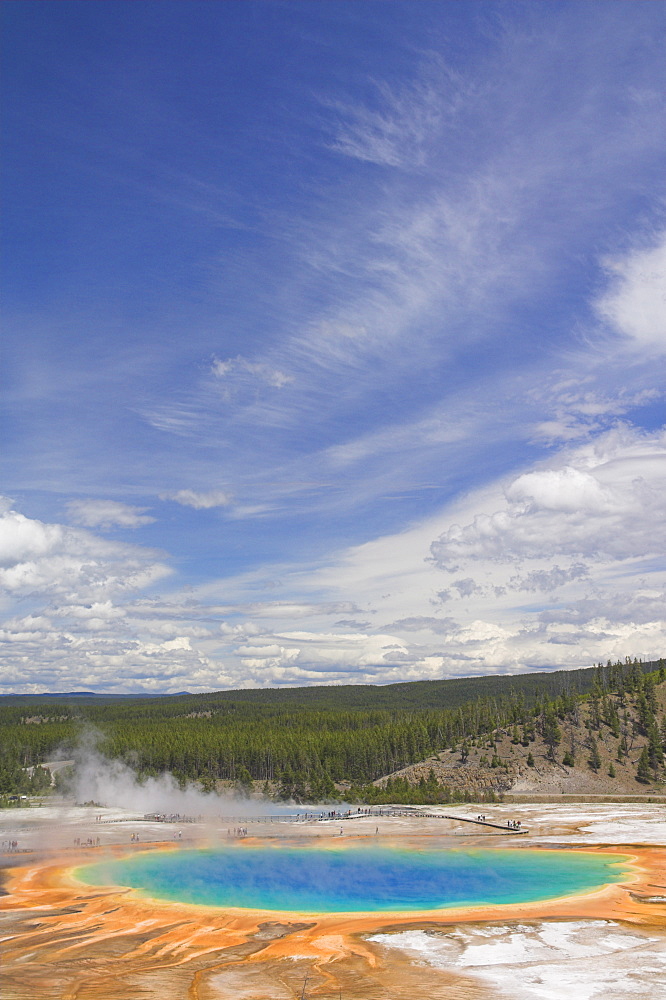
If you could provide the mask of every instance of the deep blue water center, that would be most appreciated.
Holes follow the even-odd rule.
[[[86,865],[75,873],[84,883],[129,886],[149,897],[210,906],[321,913],[375,911],[417,911],[467,905],[486,905],[536,901],[589,891],[607,883],[621,881],[626,874],[627,856],[564,851],[506,850],[414,850],[378,847],[333,849],[239,845],[222,849],[140,853],[122,860]]]

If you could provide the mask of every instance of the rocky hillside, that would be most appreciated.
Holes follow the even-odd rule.
[[[517,726],[497,730],[490,739],[476,738],[383,777],[373,784],[383,788],[389,779],[405,778],[412,786],[434,774],[439,784],[475,797],[490,793],[604,795],[666,794],[666,772],[663,761],[666,750],[666,681],[644,691],[618,694],[605,693],[578,703],[572,710],[555,716],[555,728],[543,718],[531,729]],[[646,750],[651,763],[648,769],[642,768],[642,780],[637,776],[642,757],[645,762]],[[655,748],[655,729],[658,735],[661,757]]]

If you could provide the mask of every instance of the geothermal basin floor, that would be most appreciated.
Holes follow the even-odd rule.
[[[478,815],[476,805],[421,809],[441,816],[362,817],[326,822],[244,822],[249,839],[349,844],[374,843],[425,849],[463,846],[601,849],[633,856],[639,869],[634,883],[588,895],[542,903],[417,914],[308,915],[208,908],[145,900],[123,889],[83,886],[70,875],[75,866],[152,847],[163,850],[226,843],[238,824],[224,816],[190,824],[152,822],[124,810],[66,806],[8,810],[0,814],[0,842],[18,841],[18,850],[1,856],[4,897],[0,895],[0,935],[3,958],[0,989],[3,999],[132,1000],[299,1000],[415,1000],[509,998],[513,1000],[655,1000],[666,995],[666,808],[658,803],[484,804],[486,819],[503,828],[509,820],[519,820],[530,833],[519,835],[463,822]]]

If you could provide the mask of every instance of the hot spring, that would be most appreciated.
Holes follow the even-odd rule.
[[[76,870],[76,877],[89,885],[112,885],[135,888],[144,897],[206,906],[314,913],[428,911],[445,908],[534,902],[583,893],[627,879],[627,856],[585,852],[496,849],[461,850],[421,850],[385,847],[351,847],[339,848],[238,845],[218,849],[144,852],[120,860],[90,864]]]

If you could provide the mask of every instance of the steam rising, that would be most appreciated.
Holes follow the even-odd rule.
[[[246,816],[284,813],[285,808],[265,800],[253,800],[240,795],[205,792],[192,782],[183,789],[171,773],[164,773],[157,777],[141,777],[122,760],[106,758],[96,747],[101,735],[92,730],[88,730],[74,756],[75,768],[71,788],[77,802],[92,802],[104,806],[115,807],[142,814],[155,813],[179,814],[187,817],[208,816]]]

